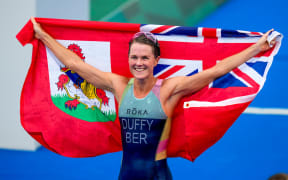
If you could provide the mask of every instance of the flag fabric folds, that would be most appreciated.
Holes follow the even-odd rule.
[[[22,90],[20,108],[22,127],[35,139],[47,148],[59,154],[70,157],[89,157],[122,150],[119,121],[117,115],[118,107],[112,93],[95,87],[87,82],[76,73],[64,66],[50,51],[42,42],[34,38],[33,26],[30,20],[18,34],[17,38],[23,46],[28,43],[33,44],[32,62]],[[154,70],[154,76],[163,79],[181,75],[190,76],[213,66],[219,61],[248,47],[257,41],[263,33],[209,28],[200,28],[160,25],[118,23],[36,18],[43,28],[61,44],[77,54],[82,60],[102,70],[119,74],[124,76],[131,77],[128,65],[128,43],[134,33],[141,31],[154,33],[159,40],[161,51],[161,58]],[[168,157],[182,157],[192,161],[221,138],[239,116],[257,95],[263,86],[274,57],[277,53],[281,43],[279,38],[276,46],[264,53],[259,54],[224,76],[217,79],[199,92],[187,97],[183,98],[176,108],[173,118],[168,148]]]

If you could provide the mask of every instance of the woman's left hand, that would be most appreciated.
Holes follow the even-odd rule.
[[[276,39],[274,39],[269,43],[267,40],[268,37],[271,32],[275,30],[273,29],[272,29],[268,31],[257,41],[257,43],[255,44],[257,48],[260,52],[266,51],[273,47],[274,47],[274,46],[276,43]]]

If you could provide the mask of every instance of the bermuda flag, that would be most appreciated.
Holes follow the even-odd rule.
[[[34,38],[32,23],[29,21],[16,36],[22,45],[29,43],[33,44],[32,62],[22,90],[21,99],[21,122],[24,128],[30,135],[47,148],[59,154],[70,157],[89,157],[111,152],[122,151],[119,120],[117,116],[118,106],[112,93],[98,88],[88,83],[76,73],[64,66],[42,42]],[[141,31],[154,33],[159,40],[161,51],[161,58],[154,70],[154,76],[163,79],[178,76],[190,76],[208,68],[225,58],[241,51],[256,42],[261,37],[262,33],[244,31],[159,25],[100,22],[38,18],[36,19],[47,32],[65,47],[74,52],[84,61],[102,70],[119,74],[124,76],[131,77],[128,65],[128,43],[134,33]],[[176,108],[172,120],[172,126],[169,140],[168,157],[182,157],[192,161],[220,139],[238,117],[252,101],[263,86],[274,57],[277,53],[281,43],[281,34],[274,32],[271,36],[278,35],[276,46],[267,52],[259,54],[224,76],[217,79],[199,92],[187,97],[183,98]]]

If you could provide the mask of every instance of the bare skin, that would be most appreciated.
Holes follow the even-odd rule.
[[[214,66],[201,72],[191,76],[182,76],[166,79],[164,80],[160,90],[160,101],[164,111],[168,117],[172,117],[173,110],[181,98],[184,96],[190,95],[198,91],[217,78],[224,75],[245,62],[259,53],[270,49],[271,48],[267,42],[267,38],[269,34],[274,29],[271,29],[260,38],[257,43],[252,45],[246,49],[239,53],[226,58],[221,61]],[[35,37],[43,42],[55,55],[60,61],[70,69],[78,73],[82,77],[95,86],[104,89],[111,91],[115,96],[118,102],[119,102],[126,86],[127,86],[129,79],[126,77],[116,74],[108,72],[103,72],[92,66],[83,62],[77,55],[60,44],[52,37],[41,28],[40,24],[37,23],[33,17],[31,19],[35,33]],[[129,68],[135,79],[134,82],[134,93],[137,98],[143,98],[149,93],[156,82],[156,79],[153,75],[153,69],[157,64],[160,58],[161,57],[154,57],[153,50],[151,46],[139,43],[133,43],[130,50],[129,59]],[[274,46],[276,44],[274,39],[270,44]]]

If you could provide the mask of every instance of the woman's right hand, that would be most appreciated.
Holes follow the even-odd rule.
[[[42,39],[42,38],[45,34],[46,32],[44,31],[39,23],[37,23],[34,17],[31,17],[30,19],[33,25],[33,28],[35,33],[35,37],[38,39]]]

